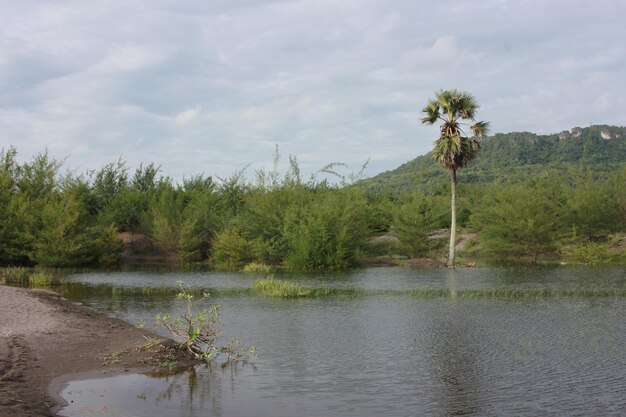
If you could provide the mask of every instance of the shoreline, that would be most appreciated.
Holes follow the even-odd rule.
[[[52,292],[11,287],[0,284],[0,414],[14,417],[53,416],[65,405],[60,393],[68,381],[73,380],[110,376],[122,373],[138,373],[158,369],[158,363],[163,361],[167,355],[175,355],[180,367],[194,362],[182,352],[174,349],[174,342],[157,336],[149,331],[138,329],[129,323],[67,300]],[[161,344],[150,346],[147,341],[155,338],[161,340]],[[106,361],[107,355],[116,359]]]

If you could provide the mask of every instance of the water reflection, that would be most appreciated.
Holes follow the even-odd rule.
[[[223,390],[235,390],[237,373],[243,366],[228,362],[217,365],[207,366],[197,366],[181,369],[166,369],[145,374],[121,375],[105,378],[71,382],[62,393],[68,404],[59,414],[64,416],[101,415],[145,416],[221,416],[225,413],[222,403]]]
[[[467,335],[472,327],[464,313],[452,303],[448,303],[449,309],[443,316],[434,321],[429,334],[430,347],[433,351],[432,361],[430,365],[439,383],[435,384],[436,392],[436,403],[440,404],[444,415],[458,416],[467,415],[480,415],[482,401],[479,395],[483,390],[478,372],[478,353],[473,340]]]

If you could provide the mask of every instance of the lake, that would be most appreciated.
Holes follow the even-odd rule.
[[[615,416],[626,414],[626,296],[626,268],[577,268],[561,267],[525,269],[474,268],[442,269],[373,268],[342,274],[288,276],[302,286],[346,288],[346,295],[289,300],[261,297],[247,291],[256,277],[243,274],[210,272],[180,273],[131,272],[74,274],[60,290],[61,295],[136,324],[140,323],[164,336],[169,336],[153,321],[156,314],[175,313],[181,306],[175,298],[178,279],[198,290],[206,289],[215,295],[209,300],[220,305],[225,338],[232,336],[258,348],[259,354],[253,366],[218,363],[208,367],[200,366],[172,375],[127,375],[71,382],[61,394],[69,403],[59,414],[70,417],[88,415],[147,416],[513,416],[592,415]],[[448,290],[445,296],[431,295],[442,289]],[[507,294],[522,291],[523,297]]]

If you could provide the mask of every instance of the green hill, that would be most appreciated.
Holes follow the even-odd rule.
[[[499,179],[506,181],[525,176],[547,169],[558,171],[576,170],[589,168],[599,175],[612,171],[626,163],[626,127],[596,125],[585,128],[576,128],[556,134],[542,135],[526,132],[516,132],[491,136],[481,140],[481,150],[476,160],[469,166],[459,172],[458,179],[461,183],[487,182]],[[389,192],[400,194],[417,190],[424,193],[428,193],[448,182],[448,174],[428,153],[410,161],[393,170],[384,172],[372,178],[361,181],[359,185],[373,192]]]

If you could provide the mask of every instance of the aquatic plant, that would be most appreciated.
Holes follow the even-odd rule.
[[[300,286],[290,281],[277,279],[270,275],[269,277],[255,281],[251,289],[254,292],[267,296],[277,298],[294,298],[307,297],[312,294],[312,289]]]

